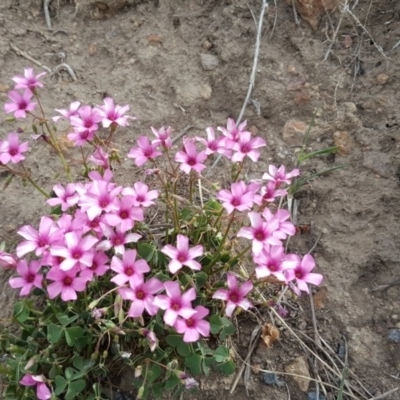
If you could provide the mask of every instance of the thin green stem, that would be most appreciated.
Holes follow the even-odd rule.
[[[42,114],[43,122],[51,138],[52,143],[57,152],[58,155],[62,163],[64,169],[67,175],[69,181],[72,182],[73,180],[70,172],[70,168],[67,163],[64,157],[60,148],[59,144],[56,139],[53,131],[50,127],[46,118],[46,116],[39,97],[35,90],[35,96],[37,100]]]
[[[31,178],[29,173],[22,162],[21,161],[21,165],[25,173],[25,177],[24,175],[23,178],[27,179],[31,185],[43,195],[47,198],[48,198],[52,197]]]
[[[233,211],[233,212],[228,223],[228,225],[225,231],[224,235],[218,248],[215,254],[213,259],[211,261],[206,267],[206,272],[210,271],[212,268],[217,262],[219,258],[220,253],[224,245],[229,232],[231,227],[234,220],[235,211]]]

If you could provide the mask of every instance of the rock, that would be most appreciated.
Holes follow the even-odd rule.
[[[211,86],[207,84],[202,84],[200,88],[201,97],[206,100],[208,100],[210,99],[212,94],[212,90]]]
[[[390,77],[386,74],[378,74],[376,78],[376,79],[378,83],[379,84],[384,85],[389,81]]]
[[[392,161],[390,156],[385,153],[373,151],[369,152],[365,152],[364,155],[363,166],[368,169],[384,178],[389,178],[392,174]]]
[[[307,395],[307,400],[326,400],[326,397],[322,394],[320,392],[317,399],[317,393],[313,391],[309,391]]]
[[[298,13],[300,14],[301,18],[308,22],[313,29],[317,29],[321,18],[326,12],[333,11],[339,4],[339,0],[295,0],[295,6]],[[292,4],[292,0],[287,0],[287,2],[290,6]]]
[[[275,385],[277,381],[278,380],[276,375],[272,373],[270,373],[264,372],[262,375],[263,381],[268,385]]]
[[[295,145],[302,146],[303,140],[307,127],[305,123],[301,121],[295,119],[287,121],[281,133],[282,134],[282,138],[287,144],[291,145]]]
[[[390,329],[388,332],[387,338],[389,342],[399,344],[400,342],[400,329]]]
[[[202,47],[206,50],[207,50],[211,49],[212,45],[208,40],[205,40],[202,45]]]
[[[0,92],[3,93],[8,92],[10,90],[10,86],[5,84],[0,84]]]
[[[200,53],[202,68],[206,71],[210,71],[215,69],[219,64],[219,59],[215,56],[210,54],[206,54],[202,53],[201,55]]]
[[[343,156],[349,155],[353,149],[355,144],[354,141],[351,136],[347,131],[338,131],[333,134],[334,144],[339,147],[338,153]]]
[[[304,356],[299,356],[293,363],[285,367],[285,371],[288,373],[303,376],[302,378],[295,376],[293,378],[298,385],[300,390],[304,392],[307,392],[310,382],[310,380],[306,378],[310,377],[310,376],[306,359]]]

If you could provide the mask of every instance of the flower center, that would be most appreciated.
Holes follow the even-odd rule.
[[[241,144],[240,149],[242,153],[247,153],[251,151],[251,146],[247,143],[243,143],[245,144]]]
[[[89,267],[89,269],[94,270],[96,270],[98,266],[96,262],[93,261],[92,265]]]
[[[260,232],[256,232],[255,237],[255,239],[259,241],[263,241],[265,238],[265,237],[264,233],[259,231]]]
[[[144,156],[150,158],[153,152],[153,149],[151,148],[147,148],[149,149],[145,149],[143,152]]]
[[[295,276],[297,279],[301,279],[303,276],[302,272],[301,271],[297,271],[295,274]]]
[[[136,298],[139,300],[143,300],[145,298],[145,294],[142,290],[138,290],[136,293]]]
[[[9,153],[11,156],[15,156],[17,153],[18,155],[18,153],[17,149],[13,148],[11,148],[9,149]]]
[[[125,271],[125,275],[130,276],[132,276],[134,274],[134,270],[131,268],[127,268]]]
[[[136,197],[136,201],[139,202],[143,202],[144,201],[144,197],[141,195],[139,195]]]
[[[234,302],[232,303],[237,303],[239,298],[239,297],[237,293],[231,293],[229,297],[230,301]]]
[[[101,198],[99,201],[99,205],[102,209],[103,208],[107,207],[109,203],[108,199],[104,198]]]
[[[188,328],[189,326],[189,328],[194,326],[194,321],[190,318],[186,320],[186,324]]]
[[[35,275],[31,273],[30,272],[26,278],[26,281],[30,283],[34,282],[35,278]]]
[[[276,265],[272,264],[268,266],[268,269],[272,272],[276,272],[278,269]]]
[[[194,166],[196,164],[196,160],[192,159],[194,158],[189,158],[191,159],[188,159],[187,164],[191,166]]]
[[[78,250],[76,250],[72,255],[73,258],[77,260],[78,260],[82,257],[82,253]]]
[[[23,100],[21,100],[18,105],[21,110],[22,110],[26,109],[28,104]]]
[[[240,205],[240,201],[238,199],[234,198],[233,200],[232,198],[231,204],[235,207]]]
[[[174,303],[173,305],[172,303],[171,309],[175,311],[177,311],[181,308],[179,304],[178,303]]]
[[[120,214],[120,218],[123,219],[129,218],[128,217],[129,215],[127,211],[122,211]]]
[[[186,259],[185,255],[181,254],[179,256],[178,254],[177,260],[182,263],[186,261]]]
[[[63,281],[64,285],[69,286],[71,285],[73,280],[72,279],[71,277],[65,277]]]

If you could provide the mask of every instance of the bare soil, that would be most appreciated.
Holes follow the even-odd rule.
[[[266,139],[268,147],[257,164],[250,165],[247,173],[250,178],[257,177],[272,163],[293,166],[302,138],[301,133],[292,137],[281,136],[284,125],[293,118],[309,125],[314,113],[317,119],[310,135],[309,150],[322,149],[336,144],[340,145],[339,154],[305,162],[301,169],[304,176],[343,164],[347,167],[312,181],[298,193],[298,223],[312,227],[291,244],[291,250],[306,254],[319,238],[313,253],[326,288],[323,304],[318,303],[316,314],[320,335],[334,348],[347,341],[348,365],[374,397],[400,385],[400,344],[390,343],[387,338],[388,328],[400,327],[400,284],[373,292],[374,287],[400,280],[400,185],[400,110],[400,47],[393,48],[400,39],[400,3],[395,0],[350,1],[353,18],[348,12],[342,19],[339,10],[323,15],[315,30],[300,18],[300,26],[295,25],[292,8],[284,1],[270,2],[265,16],[255,88],[251,97],[261,106],[248,105],[244,116],[252,130]],[[172,125],[176,134],[189,126],[188,135],[201,135],[206,127],[223,125],[228,117],[237,118],[245,97],[253,61],[256,28],[252,13],[258,18],[261,3],[255,0],[187,1],[180,0],[148,1],[52,1],[50,9],[53,31],[47,29],[40,0],[1,0],[0,5],[0,98],[3,104],[12,85],[10,78],[33,64],[10,48],[13,44],[51,69],[60,63],[58,52],[65,52],[65,60],[75,71],[78,80],[73,81],[66,71],[47,76],[44,103],[48,110],[67,107],[71,101],[79,100],[87,104],[101,104],[104,96],[111,95],[121,105],[129,103],[138,120],[118,137],[116,146],[125,154],[139,135],[150,133],[150,126]],[[0,240],[17,241],[16,230],[24,224],[35,224],[46,208],[41,197],[16,180],[6,189],[0,192]],[[261,344],[250,361],[270,370],[282,371],[305,351],[283,327],[281,339],[268,350]],[[228,394],[234,377],[213,376],[201,379],[201,390],[189,397],[194,399],[247,398],[242,380],[233,395]],[[42,185],[49,188],[59,170],[52,154],[39,142],[31,142],[30,165]],[[264,385],[260,374],[252,373],[249,383],[250,399],[288,399],[286,388]],[[255,321],[239,315],[238,333],[231,345],[239,365],[245,356]],[[313,337],[309,298],[298,300],[299,311],[291,310],[288,321],[295,328]],[[8,274],[0,271],[2,288],[0,296],[0,318],[9,318],[16,293],[8,287]],[[122,183],[132,183],[144,175],[126,157],[116,173]],[[293,400],[308,398],[291,378],[283,376]],[[203,70],[201,54],[213,54],[219,62],[213,70]],[[7,122],[0,122],[0,137],[5,137],[12,128]],[[327,60],[323,61],[340,20],[340,26]],[[223,179],[223,162],[214,178]],[[28,139],[31,134],[30,127],[21,125]],[[385,397],[390,400],[400,399],[398,392]],[[7,176],[0,173],[0,188],[5,183]]]

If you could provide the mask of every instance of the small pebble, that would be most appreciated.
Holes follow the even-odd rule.
[[[320,392],[317,399],[317,393],[313,391],[309,391],[311,392],[308,392],[308,395],[307,400],[326,400],[326,397],[322,394]]]
[[[389,342],[394,343],[400,343],[400,329],[390,329],[387,337]]]
[[[276,385],[277,383],[277,376],[275,374],[271,373],[264,372],[262,376],[264,381],[267,385]]]

